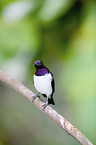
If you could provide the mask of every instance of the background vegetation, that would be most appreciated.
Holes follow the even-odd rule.
[[[21,82],[36,93],[37,92],[34,87],[32,82],[32,78],[36,68],[33,68],[33,61],[39,59],[43,61],[46,65],[53,73],[55,78],[56,86],[55,99],[56,105],[52,107],[58,112],[65,117],[83,133],[96,145],[96,1],[94,0],[52,0],[0,0],[0,69],[1,69]],[[4,84],[0,82],[0,145],[29,145],[33,144],[40,145],[52,145],[77,145],[78,143],[73,139],[65,133],[55,124],[41,112],[23,97],[13,90]]]

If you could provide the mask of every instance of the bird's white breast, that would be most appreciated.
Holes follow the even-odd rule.
[[[45,95],[50,96],[52,93],[52,86],[51,85],[52,77],[50,73],[49,73],[47,74],[46,74],[42,76],[36,76],[35,73],[33,77],[34,81],[34,85],[38,92],[42,93],[43,94],[47,94]]]

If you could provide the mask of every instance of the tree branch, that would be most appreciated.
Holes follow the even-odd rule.
[[[76,140],[81,144],[84,145],[94,145],[88,140],[90,139],[88,139],[74,126],[63,117],[52,108],[49,106],[45,107],[47,108],[43,110],[42,107],[42,105],[45,103],[42,101],[37,97],[34,101],[33,103],[31,97],[35,95],[35,94],[22,84],[16,80],[5,73],[1,71],[0,72],[0,81],[1,81],[17,91],[24,96],[33,104],[38,108],[50,118],[56,123],[64,130]]]

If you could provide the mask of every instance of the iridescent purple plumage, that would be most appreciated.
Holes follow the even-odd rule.
[[[45,66],[42,68],[40,68],[36,70],[35,75],[40,76],[42,76],[50,72],[49,71]]]

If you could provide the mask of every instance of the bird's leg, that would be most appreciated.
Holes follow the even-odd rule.
[[[41,106],[43,107],[43,110],[47,107],[49,103],[48,102],[48,98],[47,96],[47,100],[45,104]]]
[[[31,97],[33,103],[33,101],[34,101],[36,97],[40,97],[37,95],[41,92],[38,92],[38,93]]]

